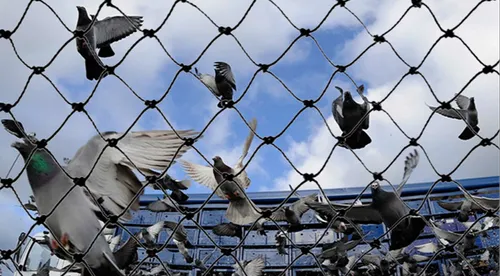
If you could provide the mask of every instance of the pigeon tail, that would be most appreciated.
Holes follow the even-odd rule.
[[[98,80],[103,71],[105,71],[105,68],[100,65],[95,59],[91,58],[86,58],[85,60],[86,74],[87,79],[92,80]],[[104,74],[103,78],[105,76]]]
[[[106,57],[111,57],[115,55],[115,53],[111,47],[110,45],[106,46],[105,46],[101,48],[100,49],[98,55],[99,57],[108,58]]]
[[[464,140],[468,140],[474,137],[476,132],[477,134],[478,133],[480,129],[478,126],[474,126],[473,129],[475,132],[475,134],[467,125],[465,128],[459,136],[459,139]]]
[[[190,198],[186,194],[179,190],[175,190],[177,191],[172,191],[172,192],[170,196],[172,199],[179,203],[187,201]]]
[[[245,199],[230,200],[228,208],[226,212],[226,218],[234,224],[239,225],[251,224],[255,222],[261,215],[254,209],[252,205],[248,199],[244,198]]]
[[[352,149],[360,149],[371,143],[372,141],[368,134],[364,131],[363,130],[359,130],[351,135],[350,137],[346,139],[345,143]]]

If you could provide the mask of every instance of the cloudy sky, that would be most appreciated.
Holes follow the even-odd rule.
[[[426,7],[411,9],[396,27],[384,36],[389,43],[377,44],[365,51],[373,42],[371,35],[387,32],[409,8],[410,1],[351,1],[345,6],[366,25],[367,31],[347,9],[336,7],[324,21],[333,1],[295,1],[275,0],[292,25],[270,1],[256,1],[239,27],[233,33],[237,40],[230,36],[220,36],[195,64],[200,71],[213,74],[214,61],[225,61],[231,64],[237,83],[236,98],[249,89],[237,106],[247,122],[256,117],[258,123],[257,134],[262,137],[279,134],[303,106],[286,90],[285,85],[300,99],[316,99],[327,89],[317,106],[325,118],[329,129],[316,109],[306,109],[275,143],[301,172],[315,173],[323,169],[317,179],[324,188],[365,186],[373,179],[358,158],[373,172],[385,169],[409,141],[407,137],[421,136],[419,143],[424,147],[429,159],[420,150],[421,162],[409,182],[433,181],[439,177],[430,164],[440,173],[450,173],[479,141],[479,136],[465,142],[457,138],[466,123],[434,115],[422,133],[432,111],[425,104],[438,105],[438,101],[447,101],[464,88],[463,95],[476,97],[481,137],[491,137],[499,130],[499,78],[497,73],[480,75],[470,81],[486,65],[499,64],[499,25],[498,2],[484,2],[454,31],[467,45],[457,38],[443,38],[433,48],[419,69],[436,95],[437,100],[422,77],[418,75],[403,77],[411,66],[418,66],[436,41],[443,33]],[[84,5],[91,14],[96,14],[100,1],[48,2],[62,22],[42,3],[34,1],[11,39],[15,49],[8,40],[0,39],[1,102],[13,103],[24,93],[19,103],[12,111],[29,132],[35,132],[40,139],[52,135],[72,111],[54,87],[70,102],[84,102],[97,83],[85,78],[84,64],[73,41],[63,48],[45,72],[46,78],[34,75],[27,84],[31,71],[24,65],[41,66],[46,65],[72,35],[62,23],[73,31],[77,17],[76,5]],[[145,106],[131,90],[145,99],[158,99],[166,92],[179,68],[164,50],[179,63],[189,64],[195,61],[219,31],[199,10],[185,3],[178,3],[157,36],[163,47],[154,39],[146,38],[133,48],[115,73],[128,84],[112,76],[102,80],[86,108],[100,131],[125,131],[134,121]],[[335,69],[328,60],[336,64],[348,64],[357,61],[345,71],[358,85],[363,84],[369,101],[380,101],[393,91],[381,106],[392,118],[383,112],[372,112],[369,133],[373,141],[369,146],[354,153],[339,147],[328,157],[336,141],[329,133],[341,134],[331,115],[331,101],[339,95],[334,85],[355,92],[354,84],[344,74],[336,74],[327,86]],[[202,129],[219,110],[212,94],[192,75],[182,71],[159,107],[176,129]],[[277,149],[265,145],[256,153],[247,170],[252,181],[249,191],[284,190],[299,184],[303,179]],[[214,120],[197,146],[208,159],[219,154],[231,165],[238,159],[248,128],[234,110],[226,110]],[[74,114],[48,146],[61,163],[64,157],[72,157],[80,145],[97,133],[84,114]],[[10,189],[0,191],[2,214],[0,248],[13,247],[20,231],[28,231],[31,222]],[[455,179],[499,175],[499,150],[493,147],[480,147],[452,174]],[[252,1],[219,0],[217,4],[213,1],[191,1],[219,26],[235,26],[248,10]],[[124,14],[144,16],[143,29],[157,29],[172,8],[173,1],[125,1],[118,6]],[[473,1],[426,1],[443,30],[454,28],[478,4]],[[14,30],[28,4],[27,0],[0,2],[0,9],[7,12],[0,15],[0,29]],[[5,177],[17,153],[10,145],[14,140],[10,134],[0,130],[0,176]],[[314,29],[322,21],[321,27],[314,34],[315,40],[303,36],[270,70],[282,83],[270,74],[258,73],[249,87],[250,82],[258,68],[254,63],[269,64],[278,59],[299,34],[298,28]],[[157,111],[147,111],[135,125],[133,130],[169,128]],[[115,56],[102,61],[113,66],[142,35],[136,33],[114,45]],[[404,158],[412,149],[403,152],[383,176],[395,184],[401,179]],[[13,186],[25,202],[31,192],[24,173]],[[99,12],[98,18],[120,14],[117,10],[106,6]],[[202,158],[192,151],[185,155],[186,160],[202,163]],[[186,178],[178,164],[169,173],[176,178]],[[20,173],[23,163],[19,159],[9,176],[14,177]],[[194,183],[190,193],[208,192],[207,188]],[[251,149],[252,153],[261,141],[255,139]],[[10,118],[9,114],[1,113],[0,118]],[[309,182],[304,188],[315,188]]]

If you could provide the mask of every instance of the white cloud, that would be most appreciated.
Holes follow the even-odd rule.
[[[426,77],[440,101],[447,101],[464,86],[483,67],[458,39],[446,38],[438,43],[419,70]],[[458,136],[466,123],[445,118],[436,114],[431,120],[419,142],[426,150],[432,163],[439,173],[450,173],[475,145],[480,141],[477,137],[468,141],[459,141]],[[347,72],[364,83],[369,101],[381,101],[409,69],[399,60],[386,43],[369,49]],[[431,112],[425,104],[438,105],[422,78],[418,76],[408,76],[382,105],[402,129],[411,137],[418,137]],[[385,37],[411,66],[417,66],[441,33],[426,8],[411,10],[398,26]],[[470,47],[485,64],[495,64],[499,58],[499,28],[498,4],[489,3],[480,7],[455,31]],[[369,134],[373,141],[370,145],[355,152],[371,171],[380,171],[384,169],[408,142],[387,116],[379,111],[371,114]],[[480,118],[481,136],[491,138],[499,128],[499,86],[497,73],[480,76],[465,89],[463,95],[475,97]],[[305,141],[292,141],[286,152],[301,172],[316,173],[323,166],[331,149],[336,142],[322,122],[318,131],[313,131]],[[367,185],[373,178],[349,151],[338,147],[318,179],[322,187],[346,187]],[[499,174],[499,150],[493,147],[481,148],[474,151],[453,175],[454,179],[495,175]],[[369,17],[374,19],[367,27],[373,35],[383,33],[397,21],[408,7],[406,2],[383,1],[374,6]],[[439,1],[427,1],[443,28],[448,29],[456,25],[477,4],[471,2]],[[338,57],[348,63],[359,55],[374,40],[363,30],[351,40],[347,42]],[[420,149],[421,162],[410,181],[431,181],[439,178]],[[274,189],[288,190],[289,183],[295,186],[304,179],[293,170],[289,170],[276,180]],[[404,158],[412,148],[402,154],[384,176],[396,185],[402,176]],[[341,133],[329,111],[328,123],[337,136]],[[315,184],[308,183],[304,187],[315,188]],[[353,91],[352,85],[343,88]],[[498,136],[494,142],[498,145]]]

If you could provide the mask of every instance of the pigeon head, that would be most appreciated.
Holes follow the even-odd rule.
[[[341,221],[339,224],[338,228],[340,232],[344,233],[347,229],[348,228],[346,224],[345,223]]]
[[[88,24],[92,21],[89,17],[86,10],[83,6],[77,6],[78,13],[78,17],[77,26],[81,26],[87,24]]]
[[[351,93],[349,91],[345,91],[344,94],[344,103],[342,104],[346,105],[347,103],[347,105],[351,105],[355,103],[353,98],[352,97]]]
[[[380,183],[377,181],[373,182],[371,185],[371,189],[374,190],[378,190],[380,187]]]

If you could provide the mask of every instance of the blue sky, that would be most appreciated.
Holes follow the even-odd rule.
[[[234,34],[257,63],[270,63],[282,54],[298,33],[269,2],[258,1],[248,16]],[[248,122],[254,117],[258,120],[257,132],[261,137],[278,134],[304,105],[297,101],[271,75],[259,73],[238,107]],[[301,38],[284,58],[270,69],[301,99],[318,98],[334,70],[310,38]],[[178,69],[154,39],[144,39],[129,55],[116,71],[138,94],[147,99],[156,99],[166,91]],[[302,113],[284,135],[275,142],[302,172],[315,172],[320,169],[335,142],[315,110],[309,109]],[[449,100],[482,67],[458,40],[448,39],[438,44],[421,69],[441,100]],[[176,129],[202,129],[218,110],[214,96],[191,75],[182,72],[165,99],[159,106]],[[18,52],[28,64],[44,65],[70,36],[49,10],[37,4],[32,6],[19,30],[12,36]],[[180,5],[157,36],[179,63],[190,64],[218,32],[197,10]],[[108,76],[102,82],[86,108],[100,130],[125,131],[145,106],[117,79]],[[42,77],[34,77],[14,114],[29,130],[44,138],[52,134],[71,110]],[[357,57],[373,40],[355,18],[346,10],[336,9],[314,35],[327,56],[337,64],[345,64]],[[408,69],[395,55],[387,44],[380,44],[367,51],[347,72],[358,84],[364,84],[368,100],[382,100]],[[456,138],[464,127],[464,123],[434,116],[420,141],[426,150],[433,165],[442,173],[450,172],[479,140],[461,141]],[[431,113],[424,103],[436,105],[435,99],[420,77],[408,77],[382,105],[410,136],[417,136]],[[414,9],[386,37],[402,57],[411,64],[418,64],[441,33],[425,9]],[[226,110],[214,122],[197,145],[209,161],[215,154],[220,155],[231,165],[238,159],[248,129],[234,110]],[[278,151],[265,145],[256,155],[247,170],[252,183],[248,191],[287,190],[289,184],[295,186],[302,180]],[[494,64],[498,59],[498,26],[485,18],[498,19],[497,9],[486,6],[499,4],[489,2],[479,9],[456,31],[485,64]],[[372,115],[369,133],[373,141],[367,148],[356,152],[371,170],[381,171],[394,159],[407,140],[383,113]],[[71,102],[84,101],[96,84],[85,79],[82,60],[70,42],[47,70],[47,75]],[[225,61],[231,64],[237,83],[235,97],[239,98],[257,69],[239,48],[232,37],[223,36],[217,40],[196,64],[200,72],[213,74],[213,62]],[[366,186],[372,178],[351,152],[337,148],[318,180],[323,187]],[[498,129],[498,75],[490,74],[479,77],[463,93],[474,96],[480,111],[481,133],[490,138]],[[395,23],[408,7],[408,2],[374,1],[348,3],[349,9],[356,13],[373,34],[383,33]],[[88,120],[81,114],[75,114],[48,146],[61,163],[63,157],[72,157],[79,146],[96,133]],[[5,85],[0,102],[13,102],[19,95],[30,72],[15,57],[10,43],[0,39],[0,54],[4,60],[0,82]],[[298,27],[315,28],[333,4],[329,1],[320,1],[312,7],[305,2],[275,1]],[[493,148],[478,148],[453,175],[458,178],[498,175],[498,150]],[[161,22],[172,3],[159,0],[156,4],[124,3],[120,8],[127,14],[144,16],[144,28],[156,28]],[[475,3],[457,3],[450,1],[429,2],[444,29],[453,27],[472,9]],[[227,13],[206,2],[194,1],[221,26],[234,26],[251,3],[220,1],[232,13]],[[8,234],[0,247],[7,243],[10,247],[20,231],[28,229],[30,223],[25,217],[21,218],[10,191],[0,191],[2,208],[10,207],[6,219],[21,220],[14,230],[4,224],[0,231]],[[318,105],[334,134],[341,134],[331,115],[331,102],[338,94],[335,85],[354,92],[355,88],[345,76],[337,74]],[[78,3],[54,3],[53,8],[71,29],[76,19],[76,4],[85,5],[90,13],[94,14],[100,1],[78,1]],[[0,132],[1,172],[4,176],[17,153],[9,145],[13,136]],[[163,129],[168,128],[156,111],[148,111],[133,129]],[[438,177],[426,157],[422,159],[410,182],[432,181]],[[19,1],[17,5],[9,6],[11,12],[0,20],[0,28],[13,29],[28,2]],[[105,60],[105,64],[115,64],[141,35],[136,33],[114,45],[116,56]],[[395,184],[400,180],[407,150],[401,154],[384,176]],[[24,173],[16,187],[25,202],[31,192]],[[175,178],[182,179],[186,177],[180,166],[174,165],[169,172]],[[188,193],[207,193],[209,189],[194,183]],[[192,149],[183,158],[202,164],[200,159]],[[104,8],[98,18],[118,14],[112,8]],[[254,139],[248,159],[261,141]],[[17,175],[23,166],[19,161],[12,174]]]

